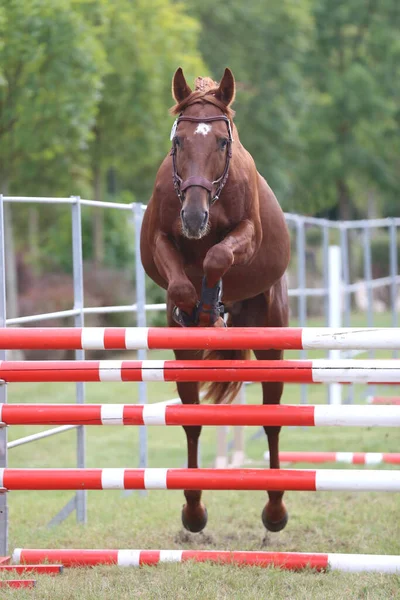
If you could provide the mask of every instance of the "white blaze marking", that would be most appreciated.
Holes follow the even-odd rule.
[[[210,132],[212,128],[211,125],[210,125],[206,123],[199,123],[194,133],[197,134],[201,134],[204,136],[205,136]]]

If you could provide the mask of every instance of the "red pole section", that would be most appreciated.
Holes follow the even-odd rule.
[[[317,463],[336,462],[336,452],[307,452],[285,451],[281,451],[279,454],[280,461],[289,463],[304,462]]]
[[[370,396],[372,397],[368,397],[368,401],[370,404],[379,405],[400,405],[400,397],[377,396],[376,396]]]
[[[63,569],[63,565],[36,564],[28,565],[29,564],[19,565],[12,564],[10,565],[4,565],[0,566],[0,574],[2,571],[11,572],[18,574],[30,573],[47,574],[58,574],[62,573]]]
[[[0,588],[31,588],[35,587],[37,581],[33,580],[25,579],[23,580],[4,580],[0,581]]]
[[[56,563],[61,563],[64,567],[87,566],[93,566],[101,564],[117,564],[118,560],[118,550],[78,549],[16,549],[13,554],[13,563],[30,564],[42,563],[49,560]]]

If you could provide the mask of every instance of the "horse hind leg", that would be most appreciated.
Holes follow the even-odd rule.
[[[268,491],[268,495],[269,499],[262,512],[262,521],[265,527],[268,531],[275,532],[281,531],[286,525],[288,521],[288,514],[283,499],[284,491]],[[270,469],[279,469],[280,465],[279,460],[279,436],[281,428],[274,426],[264,426],[264,430],[267,436],[269,449],[270,465]],[[263,397],[263,404],[279,404],[283,390],[283,383],[265,382],[262,383]],[[255,351],[256,358],[260,360],[278,360],[282,358],[283,353],[276,351]]]
[[[233,325],[239,327],[285,327],[288,323],[288,315],[287,294],[285,281],[281,280],[277,283],[272,291],[243,302],[237,314],[233,313]],[[262,522],[268,531],[277,532],[283,529],[288,521],[288,514],[283,499],[284,491],[267,491],[269,499],[262,512]],[[270,458],[270,468],[279,470],[279,436],[281,428],[274,426],[263,426],[268,439]],[[283,383],[277,382],[262,382],[263,404],[279,404],[283,391]],[[255,350],[254,354],[258,360],[281,360],[284,352],[275,350]]]
[[[265,298],[266,304],[266,321],[265,325],[271,327],[286,327],[288,324],[288,301],[286,281],[283,277]],[[269,500],[262,511],[262,521],[267,530],[274,532],[281,531],[286,525],[288,521],[288,514],[283,499],[284,491],[268,491]],[[270,469],[280,469],[279,456],[279,436],[281,427],[267,426],[263,426],[268,439],[270,462]],[[279,382],[262,382],[263,404],[279,404],[283,391],[283,383]],[[283,357],[283,351],[273,350],[258,350],[254,352],[258,360],[281,360]]]
[[[206,526],[208,518],[207,510],[201,500],[202,490],[185,490],[184,493],[186,499],[186,503],[182,509],[182,525],[189,531],[195,533],[202,531]],[[200,426],[183,426],[187,440],[188,468],[198,468],[198,445],[202,427]],[[198,383],[181,382],[177,384],[178,392],[183,404],[199,404],[199,394]],[[194,360],[199,358],[199,353],[191,351],[175,351],[176,360]]]

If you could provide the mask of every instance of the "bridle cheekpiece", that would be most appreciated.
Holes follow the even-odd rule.
[[[233,141],[231,125],[229,118],[225,114],[207,117],[192,117],[181,114],[176,119],[172,127],[170,138],[172,142],[172,147],[170,153],[172,157],[172,177],[175,190],[180,201],[183,202],[183,192],[190,187],[195,186],[199,186],[204,188],[210,193],[211,197],[210,205],[213,205],[219,198],[223,188],[228,178],[230,162],[232,155],[232,145]],[[222,174],[218,179],[211,181],[202,176],[193,176],[184,181],[178,174],[176,162],[177,144],[175,134],[178,126],[180,122],[185,121],[200,123],[207,123],[221,120],[225,121],[228,129],[228,137],[226,149],[226,160],[224,169]],[[217,186],[214,193],[212,190]]]

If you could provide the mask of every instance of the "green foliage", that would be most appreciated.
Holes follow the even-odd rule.
[[[305,75],[312,86],[313,99],[302,127],[302,136],[308,150],[299,157],[298,172],[298,184],[295,190],[297,208],[310,213],[339,204],[341,218],[351,218],[354,212],[352,197],[356,195],[366,197],[368,189],[379,190],[380,195],[393,193],[400,183],[398,164],[399,139],[398,100],[400,93],[400,48],[399,37],[400,13],[397,0],[387,0],[380,2],[357,0],[350,2],[322,0],[314,0],[315,37],[306,64]]]
[[[203,54],[213,76],[217,79],[221,77],[225,66],[230,66],[234,73],[237,84],[237,94],[234,106],[237,112],[236,122],[242,142],[254,157],[259,170],[266,178],[281,200],[287,199],[293,184],[294,166],[303,145],[299,133],[299,126],[309,101],[303,73],[306,58],[313,32],[309,1],[297,2],[290,0],[270,0],[267,4],[234,0],[217,3],[213,0],[191,1],[192,12],[201,20],[202,29],[200,42]],[[292,210],[293,206],[284,201],[285,208]]]
[[[106,52],[108,63],[108,71],[103,80],[103,87],[91,150],[93,166],[100,170],[101,185],[104,185],[105,170],[113,166],[120,182],[127,182],[137,197],[145,200],[151,192],[156,169],[168,150],[171,121],[168,117],[168,107],[172,104],[171,91],[171,80],[173,73],[180,63],[192,78],[204,68],[197,46],[198,25],[194,19],[186,15],[183,5],[167,0],[137,0],[133,3],[128,0],[117,0],[113,2],[92,2],[89,13],[83,4],[84,12],[93,25],[97,23],[96,34]],[[101,19],[98,8],[102,6]]]
[[[26,194],[25,183],[40,180],[44,172],[48,180],[56,185],[57,178],[63,169],[67,172],[77,155],[86,145],[94,122],[104,66],[104,54],[90,27],[72,8],[78,4],[69,0],[3,0],[0,11],[0,182],[9,179],[13,193]],[[54,174],[55,164],[58,168]]]
[[[42,227],[42,234],[40,240],[40,263],[45,265],[46,270],[72,273],[72,234],[71,211],[63,208],[52,213],[52,227]],[[134,273],[134,259],[135,261],[132,215],[129,211],[121,211],[113,209],[104,209],[104,225],[105,249],[104,266],[119,269],[130,268]],[[83,258],[86,262],[93,260],[92,207],[82,207],[82,238]]]

